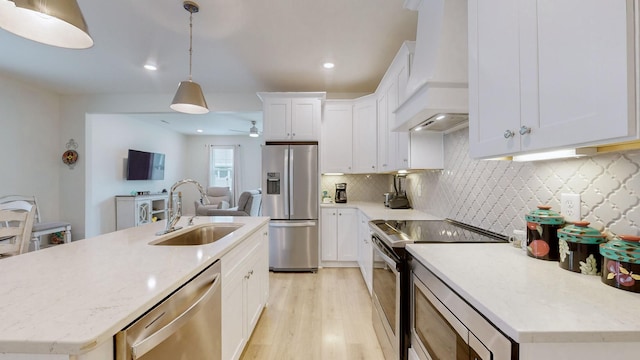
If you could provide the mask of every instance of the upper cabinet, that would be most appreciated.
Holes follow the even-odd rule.
[[[636,139],[634,6],[633,1],[567,0],[552,1],[532,0],[469,0],[469,111],[470,155],[475,158],[483,158],[564,147]]]
[[[377,107],[375,95],[369,95],[355,100],[353,118],[353,173],[373,173],[377,172]]]
[[[353,101],[347,100],[327,100],[324,107],[324,111],[322,123],[321,162],[321,173],[351,173],[353,170],[353,159],[352,155],[353,149],[353,133],[352,129],[353,117]]]
[[[318,141],[320,137],[321,107],[323,101],[325,97],[325,93],[259,93],[258,96],[263,100],[263,110],[264,122],[263,127],[265,141]]]

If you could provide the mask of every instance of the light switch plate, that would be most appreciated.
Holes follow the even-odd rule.
[[[576,222],[581,220],[581,201],[580,194],[562,193],[561,196],[561,208],[560,212],[564,217],[566,222]]]

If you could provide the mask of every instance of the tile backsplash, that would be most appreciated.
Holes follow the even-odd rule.
[[[387,192],[391,192],[393,188],[393,179],[392,175],[381,174],[357,175],[346,174],[344,175],[322,175],[321,182],[321,192],[326,190],[333,200],[335,196],[335,183],[347,183],[347,201],[371,201],[383,203],[384,199],[383,193]]]
[[[553,210],[560,212],[561,193],[577,193],[581,195],[581,207],[582,219],[590,222],[591,226],[616,234],[639,234],[640,222],[640,150],[601,154],[584,158],[518,163],[510,161],[480,161],[471,159],[468,155],[468,128],[445,135],[445,170],[428,170],[408,175],[407,192],[413,207],[435,215],[454,219],[497,232],[510,235],[514,229],[525,229],[524,215],[541,204],[550,205]]]

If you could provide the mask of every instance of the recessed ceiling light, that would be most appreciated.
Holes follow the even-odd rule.
[[[331,69],[335,67],[335,64],[330,62],[325,62],[323,65],[324,68],[327,69]]]
[[[203,129],[197,129],[196,132],[199,133],[203,133]]]
[[[144,68],[151,71],[155,71],[157,70],[157,66],[156,66],[152,64],[146,64],[145,63]]]
[[[438,116],[437,115],[436,120],[441,120],[445,118],[447,116],[442,114]]]

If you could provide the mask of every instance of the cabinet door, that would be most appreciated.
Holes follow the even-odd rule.
[[[519,13],[519,1],[509,0],[469,0],[469,143],[471,157],[484,157],[520,151],[520,136],[518,132],[520,125],[520,92]]]
[[[322,167],[321,172],[326,173],[330,172],[347,173],[352,173],[352,147],[353,137],[352,130],[353,106],[351,102],[344,102],[332,103],[328,102],[325,104],[324,117],[322,123]]]
[[[377,120],[376,101],[375,97],[368,96],[366,99],[356,101],[354,108],[353,123],[353,173],[375,173],[377,170]]]
[[[144,224],[150,223],[151,219],[152,209],[152,204],[150,200],[135,200],[136,212],[136,222],[135,226],[138,226]]]
[[[322,255],[322,261],[334,261],[338,260],[337,251],[337,209],[333,208],[321,208],[321,233]]]
[[[523,100],[522,125],[531,128],[530,141],[522,141],[522,150],[532,150],[576,144],[632,135],[630,131],[635,124],[633,89],[634,84],[633,1],[569,0],[556,1],[550,0],[527,1],[531,9],[521,12],[521,51],[527,50],[526,54],[521,54],[523,95],[528,100]],[[535,118],[536,111],[530,110],[539,105],[539,117]]]
[[[245,334],[245,306],[243,298],[245,284],[243,278],[246,272],[238,271],[237,275],[227,279],[223,285],[223,293],[222,306],[224,310],[222,313],[222,358],[232,360],[239,359],[246,341]]]
[[[291,109],[291,99],[279,98],[266,98],[263,103],[264,121],[263,128],[265,140],[288,140],[291,136],[291,118],[292,114]]]
[[[399,153],[399,133],[391,131],[395,122],[395,115],[394,113],[398,106],[398,85],[397,81],[393,81],[390,85],[387,91],[387,103],[386,107],[387,113],[387,127],[386,132],[388,139],[388,146],[387,150],[388,154],[389,168],[390,171],[397,171],[395,170],[406,168],[402,166],[402,154]],[[407,161],[408,159],[408,149],[407,151]],[[408,147],[408,140],[406,144]]]
[[[245,295],[247,322],[247,327],[246,338],[248,339],[253,331],[257,323],[264,305],[262,301],[263,295],[261,280],[262,260],[260,255],[262,248],[261,246],[256,249],[254,254],[248,260],[250,263],[248,269],[249,269],[245,277]]]
[[[388,123],[387,98],[387,91],[383,90],[378,96],[377,101],[377,105],[378,143],[377,154],[378,172],[386,172],[391,171],[391,162],[389,156],[390,139]]]
[[[338,229],[337,244],[338,261],[357,261],[358,251],[358,226],[357,209],[341,209],[338,211],[337,226]]]
[[[291,100],[291,139],[298,141],[307,140],[318,140],[319,136],[321,110],[320,108],[321,102],[317,99],[299,99],[295,98]]]

